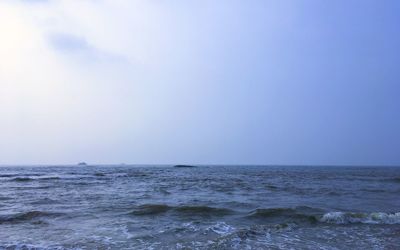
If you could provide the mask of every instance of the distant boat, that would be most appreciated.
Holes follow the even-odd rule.
[[[189,165],[176,165],[173,167],[178,168],[193,168],[197,166]]]
[[[84,162],[80,162],[79,164],[78,162],[78,166],[87,166],[88,164]]]

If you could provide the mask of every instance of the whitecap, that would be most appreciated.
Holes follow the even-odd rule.
[[[347,224],[354,223],[377,224],[400,224],[400,212],[394,213],[385,213],[381,212],[369,213],[357,213],[335,212],[330,212],[323,215],[319,220],[324,223]]]

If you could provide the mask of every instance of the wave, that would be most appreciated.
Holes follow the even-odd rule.
[[[254,210],[246,214],[244,218],[262,220],[274,223],[313,223],[350,224],[358,223],[369,224],[400,224],[400,212],[396,213],[382,213],[384,212],[368,213],[342,212],[332,212],[324,213],[322,209],[303,206],[299,206],[294,208],[263,208]],[[224,216],[237,213],[231,209],[206,206],[190,206],[186,205],[178,206],[171,206],[164,204],[145,204],[137,207],[132,211],[129,214],[137,216],[156,215],[164,214],[168,212],[173,215],[186,216]]]
[[[6,178],[19,176],[19,174],[0,174],[1,179],[2,178]]]
[[[316,215],[322,211],[319,209],[303,206],[292,208],[276,208],[256,209],[246,216],[247,218],[264,219],[279,219],[290,220],[288,219],[298,220],[300,219],[307,220],[310,222],[317,222]]]
[[[0,201],[11,200],[12,198],[4,196],[0,196]]]
[[[318,220],[325,223],[344,224],[351,224],[355,223],[370,224],[400,224],[400,212],[394,213],[385,213],[381,212],[369,213],[363,213],[341,212],[330,212],[325,214]]]
[[[134,172],[136,173],[132,173],[121,175],[116,175],[116,177],[140,177],[138,178],[142,177],[146,177],[150,175],[145,173],[139,172]]]
[[[45,177],[37,178],[37,180],[60,180],[61,178],[57,176],[48,176],[50,177]]]
[[[45,174],[31,173],[27,174],[17,173],[3,173],[5,174],[0,174],[1,179],[2,178],[19,177],[29,177],[27,176],[34,177],[39,177],[44,175]]]
[[[60,177],[56,176],[47,176],[43,177],[34,177],[36,178],[28,177],[16,177],[9,180],[9,181],[20,182],[26,182],[42,180],[57,180],[61,179]]]
[[[229,209],[224,208],[220,208],[205,206],[190,206],[186,205],[182,206],[171,206],[163,204],[146,204],[140,206],[129,214],[136,215],[155,215],[164,213],[170,211],[176,213],[180,215],[186,215],[190,216],[194,215],[205,216],[220,216],[227,215],[233,213],[233,211]]]
[[[205,206],[179,206],[181,207],[176,207],[175,210],[181,213],[197,215],[227,215],[233,213],[233,211],[229,209],[224,208],[220,208]]]
[[[30,204],[35,205],[42,205],[55,204],[59,203],[58,201],[48,198],[42,198],[44,199],[35,200],[37,201],[30,202]]]
[[[274,220],[295,222],[299,220],[315,223],[319,222],[322,223],[345,224],[363,223],[364,224],[400,224],[400,212],[394,213],[387,213],[381,212],[367,213],[345,212],[332,212],[322,213],[323,210],[315,208],[308,207],[302,206],[304,207],[286,208],[277,208],[257,209],[253,211],[246,216],[247,218],[264,219],[273,221]]]
[[[154,215],[164,213],[170,210],[171,208],[170,206],[162,204],[147,204],[139,206],[135,211],[130,212],[130,214],[135,215]]]
[[[264,186],[268,189],[272,190],[276,190],[279,188],[277,186],[273,185],[269,185],[271,184]]]
[[[27,211],[29,212],[25,212],[16,214],[8,215],[4,215],[0,216],[0,224],[9,223],[20,223],[33,220],[36,219],[42,218],[57,217],[63,215],[62,213],[47,212],[41,211]]]
[[[17,177],[9,180],[11,181],[20,182],[24,182],[33,181],[34,179],[27,177]]]
[[[389,179],[389,181],[396,182],[396,183],[400,183],[400,177],[397,177]]]

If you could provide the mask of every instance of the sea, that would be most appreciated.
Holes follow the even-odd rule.
[[[185,167],[142,165],[114,165],[80,166],[0,166],[0,249],[203,249],[400,249],[400,167],[275,166],[207,166]]]

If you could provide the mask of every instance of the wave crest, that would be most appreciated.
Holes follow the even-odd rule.
[[[17,178],[13,178],[9,181],[21,182],[24,182],[33,181],[34,179],[27,177],[15,177]]]
[[[362,213],[330,212],[323,215],[318,221],[326,223],[343,224],[361,223],[366,224],[400,224],[400,212],[394,213],[385,213],[381,212],[369,213]]]
[[[164,213],[170,211],[177,213],[181,215],[203,215],[218,216],[227,215],[234,212],[232,210],[224,208],[220,208],[205,206],[187,206],[189,205],[181,206],[170,206],[163,204],[147,204],[139,206],[137,209],[129,213],[135,215],[155,215]]]
[[[63,215],[61,213],[57,213],[40,211],[27,211],[29,212],[17,213],[19,214],[6,215],[0,216],[0,224],[5,223],[18,223],[32,220],[47,217],[55,217]]]
[[[247,216],[248,218],[267,219],[283,219],[288,220],[293,219],[302,220],[306,220],[310,222],[317,222],[316,215],[321,212],[321,210],[314,208],[303,206],[300,207],[290,208],[273,208],[261,209],[257,209],[252,212]]]
[[[50,180],[57,180],[61,179],[60,177],[56,176],[51,176],[35,177],[29,177],[23,176],[25,177],[16,177],[9,180],[9,181],[20,182],[28,182],[33,181]]]
[[[171,207],[167,205],[161,204],[146,204],[140,206],[136,209],[134,211],[130,212],[130,214],[135,215],[154,215],[167,212],[167,211],[171,209]]]
[[[232,213],[233,211],[229,209],[224,208],[220,208],[205,206],[179,206],[181,207],[177,207],[173,210],[175,210],[181,213],[199,215],[226,215]]]

